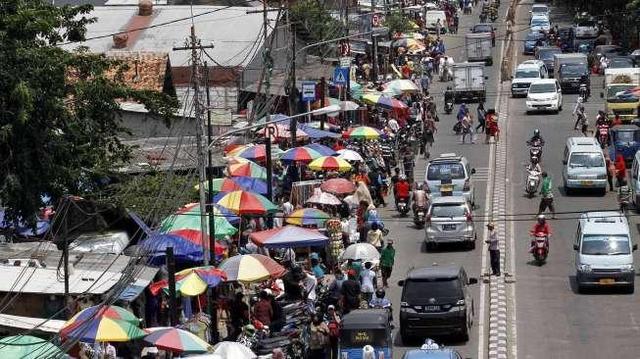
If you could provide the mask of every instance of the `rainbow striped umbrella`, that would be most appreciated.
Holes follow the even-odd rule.
[[[238,190],[245,190],[267,195],[267,183],[260,179],[249,177],[227,177],[225,178],[219,178],[213,179],[213,185],[212,192],[228,192]],[[209,191],[208,182],[205,182],[205,190]],[[196,184],[196,189],[199,187]]]
[[[286,218],[285,222],[291,224],[301,226],[314,225],[320,227],[330,218],[329,214],[323,211],[313,208],[302,208],[304,209],[299,209],[293,212]]]
[[[86,309],[80,312],[66,322],[60,331],[60,337],[67,339],[76,340],[84,342],[125,342],[144,337],[145,333],[138,327],[139,319],[131,314],[126,314],[122,312],[127,310],[112,310],[114,306],[94,306]],[[113,318],[113,316],[124,319]]]
[[[311,170],[318,171],[336,171],[343,172],[351,170],[352,166],[346,161],[340,158],[331,156],[323,156],[312,161],[308,166]]]
[[[231,164],[227,166],[227,171],[229,176],[236,177],[248,177],[261,179],[266,180],[267,176],[265,168],[251,161],[246,161],[248,162]]]
[[[236,281],[246,283],[250,283],[262,281],[271,278],[277,278],[283,275],[287,270],[274,260],[267,256],[256,254],[247,254],[245,255],[238,255],[227,259],[219,265],[219,269],[223,271],[227,274],[227,281]]]
[[[212,350],[212,346],[191,332],[182,329],[171,327],[157,327],[155,328],[147,328],[146,331],[150,333],[143,339],[147,342],[162,350],[184,354],[191,354],[206,353]]]
[[[322,154],[310,148],[302,146],[303,147],[298,147],[292,148],[284,152],[280,157],[281,161],[286,162],[302,162],[306,163],[310,162],[315,159],[323,156]]]
[[[405,93],[420,92],[420,90],[416,84],[413,81],[405,79],[397,79],[389,82],[385,84],[385,88],[392,91],[393,93],[398,94]]]
[[[160,224],[159,231],[163,233],[176,231],[186,229],[190,229],[200,231],[202,227],[201,225],[202,217],[200,206],[198,203],[190,203],[179,209],[173,214],[164,219]],[[231,215],[225,214],[223,210],[214,207],[214,216],[215,238],[222,238],[226,236],[230,236],[236,233],[237,229],[233,227],[227,218],[234,219]],[[205,220],[209,220],[205,216]]]
[[[214,201],[219,205],[239,215],[262,215],[277,211],[277,206],[264,196],[254,193],[246,191],[232,191],[234,192],[222,193],[214,196]]]
[[[364,140],[376,139],[380,137],[381,132],[374,128],[366,126],[355,127],[350,129],[346,132],[346,136],[350,138]]]
[[[236,157],[240,157],[251,160],[258,161],[264,161],[266,158],[266,146],[263,144],[255,145],[257,144],[249,144],[251,145],[246,145],[235,148],[228,152],[226,156]],[[272,158],[277,157],[283,152],[280,148],[276,146],[271,146],[271,152]]]
[[[185,296],[196,296],[202,294],[210,287],[214,287],[226,279],[226,273],[212,266],[202,266],[183,270],[175,274],[176,286],[176,291]],[[161,280],[150,285],[151,292],[155,295],[162,289],[168,288],[168,280]]]
[[[388,109],[396,110],[397,109],[407,109],[408,107],[404,102],[394,99],[386,95],[379,93],[368,93],[362,96],[362,100],[366,103]]]

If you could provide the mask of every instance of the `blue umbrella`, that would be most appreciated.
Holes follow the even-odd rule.
[[[326,146],[317,143],[314,143],[307,145],[304,147],[310,148],[320,153],[324,156],[332,156],[337,154],[337,152],[330,148]]]
[[[284,121],[289,120],[289,116],[282,114],[273,114],[271,115],[270,116],[269,121],[276,121],[280,122]],[[260,124],[265,123],[267,122],[267,118],[266,116],[256,121],[256,124]]]
[[[263,195],[267,194],[267,183],[261,179],[249,177],[231,177],[231,179],[241,187],[248,191],[255,192]]]
[[[299,128],[309,135],[309,137],[313,139],[330,138],[338,138],[342,135],[329,131],[322,130],[314,128],[310,126],[303,125]]]

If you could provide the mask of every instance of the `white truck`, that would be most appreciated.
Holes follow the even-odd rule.
[[[492,35],[488,32],[483,32],[479,33],[465,33],[465,50],[468,62],[485,62],[486,66],[491,66],[493,64],[492,51]]]
[[[619,114],[622,120],[631,120],[638,117],[638,106],[640,106],[640,101],[637,97],[624,94],[624,91],[640,86],[640,68],[613,68],[611,69],[605,69],[604,76],[605,76],[604,83],[605,92],[601,93],[601,97],[605,98],[605,111],[611,115]]]
[[[464,63],[457,63],[452,66],[453,84],[453,89],[448,91],[448,95],[452,97],[454,102],[484,102],[486,97],[486,86],[485,81],[487,78],[484,73],[484,63],[466,62]]]

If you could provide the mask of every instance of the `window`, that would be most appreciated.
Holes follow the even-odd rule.
[[[517,70],[516,73],[515,78],[540,78],[541,76],[539,71],[534,69],[520,69],[522,70]]]
[[[465,175],[464,166],[459,162],[447,162],[443,163],[433,163],[429,165],[427,172],[427,180],[434,180],[438,181],[449,178],[453,180],[458,179],[465,179]]]
[[[529,90],[529,93],[552,93],[557,92],[556,84],[552,83],[545,83],[541,84],[532,84]]]
[[[625,235],[585,235],[583,238],[581,253],[589,255],[625,255],[631,253],[630,248],[629,237]]]
[[[574,167],[584,167],[588,168],[597,167],[604,167],[604,161],[603,157],[601,153],[593,152],[575,152],[571,154],[569,161],[569,166]]]
[[[432,205],[431,213],[432,217],[438,218],[439,217],[451,218],[456,217],[464,217],[467,213],[467,208],[465,204],[459,203],[441,203],[437,204]]]
[[[426,280],[414,279],[405,281],[404,288],[402,295],[402,301],[415,305],[422,303],[428,303],[429,298],[462,298],[462,289],[458,278],[448,279],[424,279]]]

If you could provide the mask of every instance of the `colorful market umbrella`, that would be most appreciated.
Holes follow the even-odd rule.
[[[355,127],[350,129],[346,132],[346,136],[353,139],[368,140],[376,139],[380,137],[381,133],[380,131],[372,127],[364,126]]]
[[[325,192],[318,190],[317,192],[308,199],[307,199],[306,203],[309,203],[325,205],[340,205],[342,202],[335,195]]]
[[[361,155],[357,152],[353,150],[347,149],[342,149],[336,152],[338,152],[338,157],[347,161],[361,162],[365,162]]]
[[[258,145],[252,144],[238,147],[232,150],[228,154],[228,156],[235,156],[256,161],[264,161],[266,158],[266,150],[265,145]]]
[[[291,224],[299,226],[307,226],[314,225],[320,227],[331,217],[326,212],[313,208],[303,208],[295,211],[290,214],[285,220],[285,222]]]
[[[236,281],[246,283],[250,283],[262,281],[271,278],[277,278],[283,275],[287,270],[274,260],[267,256],[256,254],[246,254],[244,255],[237,255],[229,258],[220,264],[219,269],[223,271],[227,274],[227,281]]]
[[[337,153],[334,150],[326,146],[316,143],[312,143],[305,146],[303,147],[309,148],[315,151],[320,153],[323,156],[333,156]]]
[[[213,349],[213,356],[218,355],[222,359],[232,358],[235,359],[253,359],[258,357],[252,351],[243,344],[236,342],[224,341],[216,344]]]
[[[210,287],[215,287],[227,278],[226,273],[212,266],[202,266],[183,270],[175,274],[176,286],[176,291],[184,296],[196,296],[202,294]],[[156,296],[161,289],[168,288],[168,280],[161,280],[150,285],[150,291]]]
[[[262,194],[267,194],[267,184],[263,180],[255,178],[247,177],[229,177],[227,178],[217,178],[213,179],[213,188],[212,192],[228,192],[238,190],[243,190],[250,191]],[[205,189],[209,190],[208,186],[208,182],[205,182]]]
[[[405,79],[397,79],[389,82],[385,84],[385,89],[389,89],[398,94],[403,93],[407,93],[420,92],[420,89],[413,81]]]
[[[377,93],[368,93],[362,96],[362,100],[366,103],[388,109],[405,109],[409,107],[403,102],[392,98],[383,94]]]
[[[403,47],[409,50],[416,51],[421,51],[426,49],[425,44],[420,41],[413,38],[408,37],[404,37],[404,38],[397,39],[392,42],[392,46],[396,48],[399,47]]]
[[[310,162],[315,159],[324,156],[316,151],[310,148],[302,146],[303,147],[298,147],[292,148],[284,152],[280,158],[280,160],[288,163],[293,162],[301,162],[306,163]]]
[[[161,265],[165,263],[166,250],[169,246],[173,248],[175,260],[180,263],[187,262],[194,263],[204,261],[204,251],[201,241],[200,230],[185,229],[167,233],[157,233],[145,239],[140,242],[140,247],[144,254],[151,258],[151,264],[157,265]],[[215,242],[215,256],[222,256],[227,247],[218,241]],[[205,236],[205,247],[207,251],[209,247],[209,241],[208,236]]]
[[[267,176],[265,168],[251,161],[246,161],[248,162],[231,164],[227,166],[227,171],[229,176],[236,177],[248,177],[261,179],[265,181]]]
[[[104,305],[97,305],[86,308],[74,315],[67,323],[71,324],[80,321],[84,321],[98,317],[102,317],[117,320],[129,322],[136,325],[140,324],[140,319],[136,317],[133,313],[121,307],[113,305],[108,306]]]
[[[355,185],[350,181],[346,179],[342,178],[333,178],[327,180],[322,183],[320,187],[322,191],[340,195],[353,193],[356,189]]]
[[[63,326],[60,332],[61,337],[67,339],[90,343],[97,342],[126,342],[140,338],[145,336],[145,333],[137,326],[129,322],[106,318],[97,318],[79,322],[72,324]]]
[[[315,171],[336,171],[343,172],[351,170],[352,166],[347,162],[341,158],[330,156],[325,156],[317,158],[308,164],[308,168]]]
[[[184,206],[174,213],[163,220],[160,224],[159,232],[165,233],[185,229],[191,229],[199,231],[203,228],[201,224],[202,218],[200,206],[198,203],[191,203]],[[236,233],[237,229],[231,225],[226,216],[222,210],[214,207],[214,220],[215,238],[222,238],[226,236],[230,236]],[[209,220],[205,217],[207,221]]]
[[[50,342],[49,340],[29,335],[17,335],[15,336],[9,336],[0,339],[0,358],[7,358],[34,359],[47,358],[64,358],[65,354],[60,348]]]
[[[222,193],[214,197],[214,201],[219,205],[226,208],[235,213],[241,215],[263,215],[277,211],[277,206],[268,199],[262,195],[246,191],[232,191],[234,192]]]
[[[306,125],[303,124],[298,127],[307,133],[309,137],[313,139],[332,138],[338,138],[341,136],[338,133],[325,130],[321,130],[317,128]],[[330,128],[327,126],[325,126],[325,129]]]
[[[293,136],[290,130],[289,124],[270,124],[264,129],[259,132],[263,136],[270,135],[272,141],[278,141],[282,139],[289,139]],[[297,127],[296,136],[296,140],[304,140],[309,138],[309,135],[304,131]],[[282,154],[281,150],[277,151],[276,150],[278,158]],[[272,159],[274,156],[273,151],[272,153]]]
[[[145,331],[150,332],[143,340],[150,344],[151,344],[160,349],[176,353],[187,354],[205,353],[211,351],[212,347],[206,342],[191,332],[182,329],[171,327],[161,327],[157,328],[149,328]]]
[[[269,249],[287,248],[310,247],[322,246],[326,244],[329,238],[322,234],[316,229],[309,229],[291,225],[252,233],[249,237],[252,242],[261,247]]]

